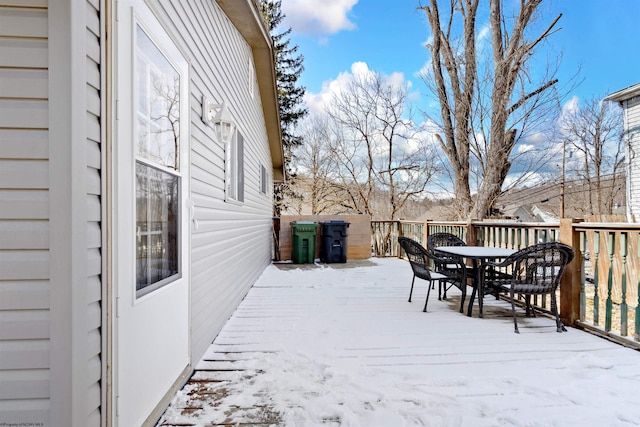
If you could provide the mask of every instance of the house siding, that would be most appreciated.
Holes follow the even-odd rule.
[[[625,128],[629,142],[630,151],[628,157],[628,179],[627,200],[630,219],[640,220],[640,197],[634,195],[640,195],[640,95],[627,100],[622,104],[625,111]]]
[[[105,0],[47,2],[43,0],[0,0],[0,420],[7,423],[37,423],[55,426],[98,426],[108,424],[103,404],[107,401],[105,347],[106,290],[103,278],[104,190],[103,166],[107,151],[104,147],[105,78],[103,60],[105,56]],[[150,5],[190,61],[191,198],[194,208],[191,235],[191,362],[196,363],[271,259],[272,192],[260,193],[260,167],[273,164],[254,70],[248,69],[253,50],[216,3],[208,0],[163,0]],[[212,128],[201,121],[201,99],[204,94],[215,102],[226,101],[244,142],[244,201],[240,204],[225,202],[225,153]]]
[[[267,195],[259,193],[260,165],[271,166],[271,159],[259,94],[251,95],[250,88],[255,86],[255,73],[248,73],[247,64],[252,55],[251,48],[216,3],[212,1],[195,0],[190,2],[172,1],[160,1],[156,10],[163,22],[170,23],[169,31],[185,51],[191,65],[190,100],[191,116],[191,198],[194,208],[192,227],[191,312],[191,355],[193,364],[198,361],[249,289],[271,260],[271,229],[272,201],[271,190]],[[213,129],[201,121],[201,100],[203,95],[217,103],[225,101],[236,124],[245,141],[244,156],[244,202],[240,204],[225,202],[224,147],[215,138]]]
[[[27,421],[48,423],[50,369],[49,294],[48,151],[48,135],[47,9],[41,2],[9,2],[0,3],[0,420],[7,423]]]
[[[73,4],[73,11],[85,11],[84,19],[69,18],[87,36],[82,38],[86,48],[69,55],[85,62],[86,84],[78,83],[81,88],[86,87],[81,104],[87,113],[82,117],[74,117],[69,104],[56,104],[51,95],[51,75],[65,74],[56,67],[71,67],[52,52],[51,31],[72,31],[69,25],[50,25],[51,11],[46,0],[0,0],[0,420],[9,424],[30,423],[34,425],[70,425],[97,426],[103,425],[101,384],[103,373],[102,303],[101,172],[102,159],[101,92],[102,35],[101,1],[88,1],[84,7],[77,3]],[[85,190],[77,198],[57,176],[72,174],[54,153],[61,148],[71,148],[74,140],[57,140],[58,131],[51,128],[50,102],[84,130],[84,156],[73,157],[75,167],[84,172],[79,186]],[[73,208],[82,215],[73,214],[78,223],[67,220],[73,234],[78,230],[82,241],[77,250],[68,251],[57,245],[54,228],[62,223],[59,219],[72,217]],[[67,192],[74,195],[71,203],[62,210],[52,202],[52,188],[58,194]],[[67,294],[82,297],[83,301],[69,310],[63,309]],[[67,281],[57,280],[64,268],[53,264],[61,262],[74,268]],[[80,332],[72,332],[56,323],[62,319],[68,320]],[[73,2],[52,4],[58,13]],[[74,253],[85,253],[85,259],[73,260]],[[78,271],[85,280],[74,281]],[[79,283],[81,291],[73,290]]]

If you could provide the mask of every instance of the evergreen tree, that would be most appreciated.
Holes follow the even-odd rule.
[[[303,104],[303,97],[305,93],[305,87],[299,85],[298,80],[304,68],[303,63],[304,58],[298,51],[300,47],[291,44],[290,37],[291,27],[281,32],[277,29],[286,15],[281,12],[281,0],[260,0],[259,5],[265,21],[267,25],[274,44],[276,75],[279,108],[285,159],[287,180],[294,179],[290,166],[292,157],[292,150],[303,143],[301,135],[296,134],[295,127],[298,121],[304,117],[308,111]],[[275,189],[276,206],[275,211],[279,215],[286,194],[290,192],[289,186],[277,185]]]

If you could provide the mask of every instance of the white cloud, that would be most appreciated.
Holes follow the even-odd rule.
[[[326,108],[332,100],[334,96],[338,94],[352,82],[355,76],[364,77],[374,74],[365,62],[354,62],[351,67],[350,71],[341,72],[336,79],[323,82],[321,93],[314,93],[308,92],[305,94],[304,101],[308,108],[311,116],[318,114],[323,114]]]
[[[323,83],[321,91],[318,93],[307,92],[304,97],[304,101],[310,112],[310,116],[317,114],[322,114],[334,97],[350,85],[354,78],[364,81],[373,76],[375,72],[371,70],[366,62],[359,61],[352,63],[350,71],[341,72],[334,80],[328,80]],[[394,88],[407,90],[412,97],[418,95],[411,93],[412,83],[406,79],[403,73],[399,72],[392,73],[383,77],[387,82],[391,83]]]
[[[569,114],[574,114],[580,109],[579,104],[580,99],[576,96],[573,96],[572,98],[565,103],[562,107],[562,115]]]
[[[535,145],[538,146],[542,144],[548,140],[549,138],[546,132],[534,132],[530,134],[525,138],[525,141],[531,145]]]
[[[484,42],[484,41],[489,39],[490,33],[490,27],[489,23],[485,23],[487,24],[483,25],[478,33],[477,38],[479,42]]]
[[[543,184],[548,179],[544,175],[534,172],[526,172],[522,173],[511,173],[507,175],[503,184],[503,188],[507,188],[514,185],[514,184],[518,184],[518,187],[527,186],[533,186]]]
[[[520,144],[517,149],[517,152],[520,154],[524,153],[531,152],[535,151],[536,146],[529,144]]]
[[[562,105],[560,115],[557,122],[559,126],[560,134],[565,137],[571,133],[566,126],[570,123],[572,119],[580,110],[580,99],[576,96],[574,96]]]
[[[349,14],[351,10],[358,2],[358,0],[323,0],[321,3],[316,0],[283,0],[281,6],[283,12],[286,16],[285,23],[290,26],[297,33],[306,35],[319,37],[334,34],[343,30],[352,30],[357,27],[349,18]],[[322,39],[325,44],[327,39]]]

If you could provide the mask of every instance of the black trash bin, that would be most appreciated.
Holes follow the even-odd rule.
[[[320,222],[321,236],[321,254],[320,258],[323,263],[346,263],[347,259],[347,229],[351,223],[340,220],[333,220],[331,221]]]

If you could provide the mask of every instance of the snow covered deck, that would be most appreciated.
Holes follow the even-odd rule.
[[[346,264],[269,266],[206,353],[189,383],[176,395],[158,426],[206,425],[261,426],[491,426],[503,425],[524,426],[624,426],[640,424],[640,405],[636,404],[640,388],[640,353],[572,328],[562,334],[555,332],[555,322],[548,317],[519,318],[520,334],[514,334],[509,305],[489,297],[485,299],[485,318],[468,317],[458,312],[459,294],[454,292],[447,301],[437,301],[437,289],[431,295],[427,314],[422,312],[427,282],[417,279],[412,304],[407,301],[412,274],[408,262],[396,259],[374,259]]]

